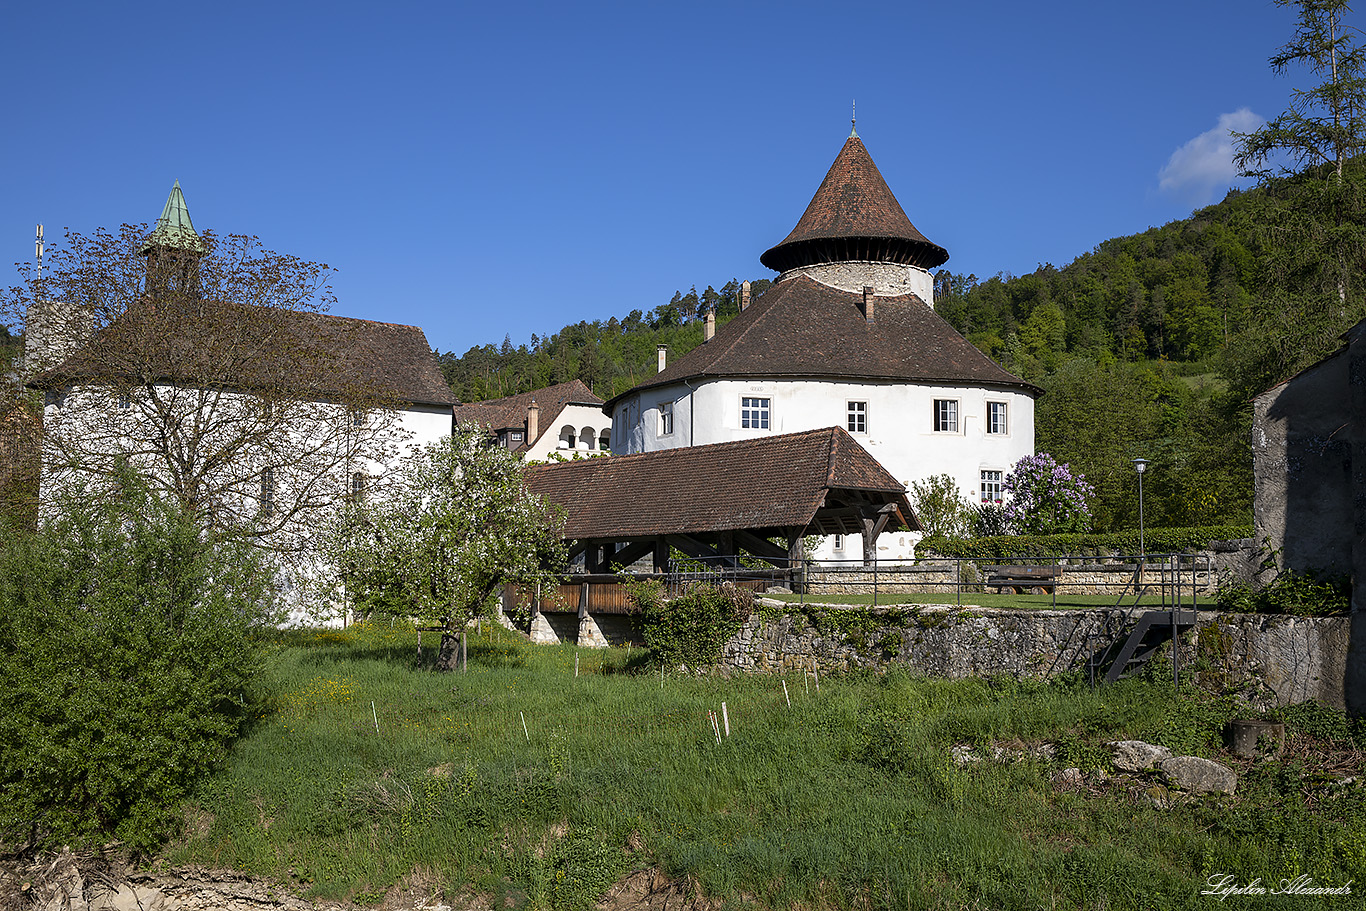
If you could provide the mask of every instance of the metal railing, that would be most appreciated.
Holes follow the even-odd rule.
[[[947,558],[916,561],[850,559],[795,560],[789,566],[751,567],[736,564],[740,558],[721,558],[722,565],[693,564],[668,573],[574,574],[546,578],[532,586],[514,586],[512,603],[531,608],[532,612],[625,613],[634,612],[624,582],[655,579],[671,598],[699,585],[734,585],[761,593],[777,585],[799,595],[799,603],[833,591],[869,593],[874,607],[888,594],[951,594],[959,607],[974,594],[994,591],[1001,594],[1049,594],[1054,607],[1060,594],[1113,596],[1117,607],[1132,597],[1134,604],[1155,597],[1162,606],[1197,608],[1202,593],[1208,597],[1217,582],[1210,555],[1169,553],[1140,555],[1072,555],[1043,559],[1021,559],[1012,561]]]

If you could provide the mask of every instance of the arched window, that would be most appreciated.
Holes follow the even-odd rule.
[[[581,430],[579,438],[580,442],[580,448],[588,450],[593,450],[596,442],[596,433],[593,428],[585,426]]]
[[[611,450],[611,433],[610,428],[602,430],[599,442],[599,449],[605,452]]]
[[[577,440],[575,428],[570,425],[566,425],[561,428],[559,435],[559,448],[566,449],[572,449],[576,447]]]

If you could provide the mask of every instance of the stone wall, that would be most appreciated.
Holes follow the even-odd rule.
[[[958,573],[963,573],[962,592],[967,593],[996,590],[982,586],[988,575],[971,561],[928,560],[914,564],[879,566],[876,576],[870,567],[848,566],[813,568],[806,575],[807,593],[812,594],[865,594],[872,591],[875,583],[880,593],[955,593],[959,592]],[[1122,559],[1083,558],[1061,562],[1058,593],[1117,596],[1132,584],[1138,566]],[[1192,588],[1192,567],[1195,571],[1195,590],[1201,598],[1213,598],[1221,582],[1233,576],[1244,579],[1248,572],[1250,542],[1236,542],[1239,546],[1224,550],[1203,552],[1181,559],[1179,581],[1184,600],[1190,600]],[[1172,568],[1150,563],[1145,566],[1140,583],[1154,593],[1161,589],[1164,578],[1172,579]],[[1033,565],[1028,561],[1020,561],[1021,565]]]
[[[1123,639],[1143,609],[1030,611],[932,606],[852,609],[827,605],[808,605],[799,611],[787,603],[768,601],[723,648],[723,666],[746,673],[900,667],[922,675],[950,678],[999,675],[1043,679],[1068,671],[1087,673],[1089,661]],[[1224,685],[1265,687],[1268,700],[1286,704],[1314,699],[1342,709],[1351,696],[1344,689],[1351,618],[1297,618],[1281,616],[1227,614],[1201,611],[1198,626],[1181,637],[1180,661]]]

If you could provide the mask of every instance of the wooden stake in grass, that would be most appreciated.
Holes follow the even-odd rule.
[[[521,717],[521,721],[524,731],[524,735],[528,743],[530,742],[529,736],[529,732],[525,720],[524,713],[519,710],[519,716]]]
[[[725,735],[728,739],[730,735],[730,729],[726,702],[721,702],[722,718],[724,722]]]
[[[579,675],[579,654],[576,649],[575,658],[575,671],[574,675],[576,679]]]
[[[818,671],[813,661],[813,666],[812,675],[814,679],[815,683],[816,691],[818,694],[820,691],[820,685]]]
[[[790,694],[789,696],[787,685],[785,680],[783,680],[783,687],[785,699],[789,710],[791,707]]]
[[[718,745],[721,743],[721,735],[719,726],[717,720],[716,714],[713,710],[708,710],[708,715],[716,741]]]
[[[372,717],[374,721],[375,728],[377,735],[380,733],[374,701],[372,699]]]

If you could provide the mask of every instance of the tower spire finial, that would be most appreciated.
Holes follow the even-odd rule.
[[[854,138],[858,136],[856,129],[856,99],[851,100],[851,132],[850,137]]]

